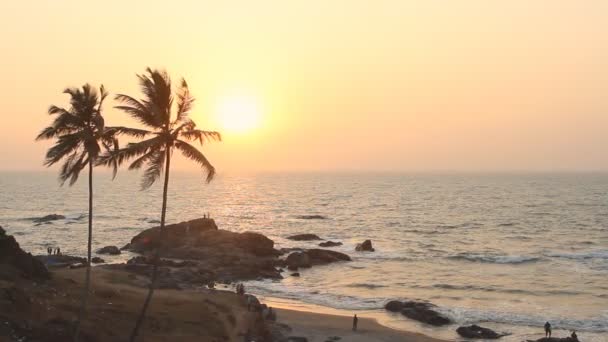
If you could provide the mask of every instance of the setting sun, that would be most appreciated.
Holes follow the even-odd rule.
[[[223,130],[224,130],[228,133],[244,133],[252,131],[259,126],[262,114],[261,107],[258,100],[255,97],[247,95],[229,95],[219,99],[215,110],[217,118]]]

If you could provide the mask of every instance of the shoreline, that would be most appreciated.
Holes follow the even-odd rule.
[[[280,324],[287,324],[291,329],[290,336],[306,337],[309,342],[322,342],[332,340],[332,337],[339,337],[342,341],[365,342],[403,341],[414,342],[447,342],[447,340],[441,340],[418,333],[393,329],[379,324],[376,319],[367,317],[359,317],[357,331],[352,331],[352,317],[338,315],[318,313],[309,311],[304,311],[272,307],[277,315],[277,322]]]

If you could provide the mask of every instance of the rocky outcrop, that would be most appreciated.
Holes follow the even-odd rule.
[[[342,244],[342,242],[341,242],[325,241],[327,242],[323,242],[319,243],[319,246],[322,247],[332,247],[341,246]]]
[[[32,221],[36,223],[44,223],[52,221],[64,219],[67,218],[63,215],[55,214],[51,214],[42,217],[36,218],[32,218]]]
[[[323,265],[340,261],[351,261],[351,259],[348,255],[334,251],[322,249],[310,249],[299,252],[293,252],[285,259],[288,270],[296,270],[299,268],[306,268],[311,267],[314,265]]]
[[[386,311],[399,312],[403,315],[411,319],[435,326],[440,326],[449,324],[452,322],[447,318],[435,310],[436,306],[430,303],[425,302],[407,301],[402,302],[394,301],[390,301],[385,306]]]
[[[33,279],[46,279],[50,278],[50,274],[44,264],[30,254],[22,250],[13,236],[7,235],[3,228],[0,226],[0,278],[11,279],[17,275]]]
[[[572,337],[559,338],[555,337],[544,337],[546,338],[542,338],[535,340],[526,340],[529,342],[580,342],[577,337],[576,339]]]
[[[93,257],[91,260],[92,263],[94,264],[105,263],[105,260],[99,257]]]
[[[287,239],[297,241],[307,241],[322,240],[320,237],[315,234],[297,234],[299,235],[294,235],[287,237]]]
[[[488,328],[481,327],[476,325],[472,325],[468,326],[461,326],[456,330],[459,335],[466,338],[494,339],[497,339],[506,335],[502,334],[499,334],[492,330]]]
[[[163,239],[163,244],[168,248],[176,248],[182,245],[186,245],[191,238],[199,236],[203,232],[210,230],[219,230],[214,220],[206,218],[202,218],[165,226],[165,235]],[[159,245],[160,238],[160,227],[154,227],[143,231],[134,237],[128,245],[122,249],[128,249],[134,252],[142,253],[154,249]]]
[[[119,248],[115,246],[106,246],[102,248],[101,248],[96,251],[96,253],[100,254],[117,255],[121,254],[121,252]]]
[[[86,260],[85,258],[67,255],[39,255],[35,258],[39,260],[47,266],[45,267],[52,268],[63,268],[78,264],[86,265]]]
[[[355,249],[357,251],[365,251],[374,252],[375,250],[372,245],[372,244],[371,240],[366,240],[362,243],[357,245]]]

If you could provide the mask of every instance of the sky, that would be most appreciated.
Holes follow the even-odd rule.
[[[24,1],[0,1],[0,106],[3,118],[0,134],[0,170],[43,170],[42,161],[50,142],[34,142],[35,135],[52,120],[46,113],[50,104],[66,106],[68,98],[61,90],[89,83],[97,86],[103,83],[112,94],[123,93],[139,97],[136,75],[148,67],[166,69],[176,82],[184,76],[197,100],[192,116],[203,129],[222,131],[224,142],[203,146],[203,151],[220,172],[297,171],[388,171],[392,172],[457,171],[607,171],[608,163],[608,0],[419,1],[297,0],[217,1]],[[105,104],[106,125],[137,125],[127,115],[113,108],[117,103],[112,100]],[[247,120],[247,114],[258,117],[242,129],[232,121]],[[175,165],[177,169],[195,169],[194,165],[178,159]],[[246,106],[234,105],[245,98]]]

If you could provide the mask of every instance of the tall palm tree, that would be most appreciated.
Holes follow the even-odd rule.
[[[146,74],[137,75],[144,98],[139,100],[127,95],[118,94],[115,98],[123,104],[115,107],[125,112],[149,129],[138,129],[120,128],[121,132],[146,139],[136,143],[129,143],[126,147],[105,156],[100,161],[105,164],[115,163],[119,165],[129,159],[137,157],[129,166],[129,170],[137,170],[146,165],[141,185],[143,190],[149,188],[162,174],[164,168],[164,182],[161,215],[158,244],[155,251],[151,280],[148,293],[138,319],[130,337],[130,342],[135,340],[142,324],[155,289],[163,241],[165,240],[165,222],[171,157],[174,149],[178,150],[187,158],[199,164],[206,173],[206,181],[210,182],[215,174],[215,168],[199,150],[186,141],[197,140],[202,146],[205,141],[215,140],[221,141],[220,132],[199,130],[189,116],[195,99],[191,96],[186,81],[182,80],[176,92],[176,100],[175,116],[172,115],[174,104],[171,81],[167,73],[147,68]]]
[[[87,83],[81,88],[68,88],[63,91],[70,96],[70,107],[67,109],[51,105],[48,110],[49,115],[57,115],[52,124],[41,131],[35,140],[57,139],[55,144],[47,152],[44,164],[49,167],[60,161],[65,160],[60,169],[59,179],[62,186],[68,180],[71,187],[77,180],[81,171],[88,165],[89,177],[89,209],[87,255],[85,287],[78,319],[75,328],[74,341],[78,340],[81,322],[85,317],[90,287],[91,257],[93,216],[93,168],[103,147],[107,150],[118,149],[118,143],[114,135],[118,130],[106,128],[101,112],[103,101],[108,95],[102,84],[99,93]],[[114,167],[114,176],[116,173],[116,163],[111,163]]]

